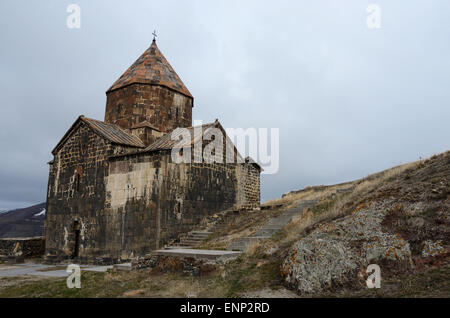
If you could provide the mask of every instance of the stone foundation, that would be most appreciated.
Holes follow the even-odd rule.
[[[45,251],[45,241],[44,237],[34,237],[30,238],[12,238],[0,239],[0,256],[7,257],[39,258],[43,256]]]

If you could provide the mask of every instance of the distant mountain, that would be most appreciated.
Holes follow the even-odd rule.
[[[44,202],[36,205],[21,209],[18,209],[4,212],[0,212],[0,238],[30,237],[38,236],[42,236],[44,231],[45,209],[46,205]]]

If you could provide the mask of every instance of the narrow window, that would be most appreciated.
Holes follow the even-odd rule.
[[[179,112],[178,108],[176,108],[176,109],[176,117],[178,120]]]
[[[182,218],[181,203],[179,202],[177,202],[175,206],[175,212],[177,220],[181,220]]]
[[[73,228],[73,232],[74,238],[73,236],[74,242],[73,250],[72,254],[72,258],[80,257],[79,256],[80,248],[80,225],[79,221],[74,221]]]
[[[78,192],[79,192],[80,186],[80,175],[78,174],[76,174],[75,181],[75,191]]]

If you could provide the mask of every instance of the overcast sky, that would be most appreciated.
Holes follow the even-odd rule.
[[[374,1],[381,9],[381,29],[367,28],[367,7],[372,1],[357,0],[333,1],[166,1],[37,1],[1,0],[0,5],[0,84],[1,100],[0,210],[21,207],[45,201],[48,172],[47,162],[52,159],[51,151],[80,113],[103,121],[107,89],[151,44],[153,29],[157,30],[159,47],[196,99],[192,117],[207,122],[219,118],[224,127],[253,127],[280,128],[280,167],[278,174],[262,176],[262,201],[278,197],[283,193],[309,185],[330,184],[356,179],[401,163],[411,161],[450,149],[450,4],[449,0],[395,1]],[[67,5],[77,3],[81,8],[81,29],[70,29],[66,27]]]

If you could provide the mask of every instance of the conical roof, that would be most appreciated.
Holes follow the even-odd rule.
[[[171,66],[158,48],[154,39],[151,45],[120,77],[108,90],[107,93],[125,86],[136,83],[156,85],[159,85],[167,87],[183,94],[187,96],[192,97],[189,91]]]

